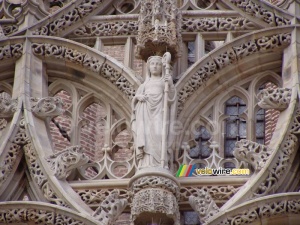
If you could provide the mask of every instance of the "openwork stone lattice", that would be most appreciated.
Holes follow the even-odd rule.
[[[127,199],[120,199],[117,191],[113,191],[100,205],[95,211],[96,212],[92,215],[103,224],[106,225],[114,225],[118,217],[122,212],[125,208],[128,203]]]
[[[123,199],[127,199],[129,202],[131,194],[129,190],[125,189],[86,189],[84,190],[75,190],[77,193],[85,203],[91,207],[92,206],[98,205],[102,202],[110,195],[115,191],[117,190],[118,192],[118,196]]]
[[[218,207],[212,198],[209,193],[202,189],[199,189],[196,194],[196,196],[190,196],[189,198],[189,202],[193,209],[198,213],[201,223],[204,223],[208,221],[210,217],[214,216],[215,214],[219,212],[219,208]]]
[[[100,6],[104,1],[102,0],[84,0],[78,5],[73,9],[70,11],[68,11],[59,18],[39,28],[32,33],[35,35],[55,35],[61,31],[72,25],[85,17]]]
[[[110,21],[100,22],[96,22],[88,23],[83,27],[81,27],[77,29],[73,32],[74,35],[79,36],[108,36],[129,35],[137,35],[138,29],[138,22],[136,21],[125,21],[121,20],[123,21],[108,22]]]
[[[26,203],[22,202],[13,202],[9,203],[0,204],[1,209],[0,214],[0,223],[7,224],[25,224],[29,223],[49,225],[54,224],[83,225],[93,225],[97,222],[90,219],[91,218],[82,217],[78,216],[78,214],[74,212],[69,210],[65,210],[61,208],[54,207],[48,204],[42,203],[36,203],[31,202],[31,204]]]
[[[220,31],[229,31],[252,30],[256,28],[254,23],[244,18],[230,18],[232,17],[224,18],[200,18],[184,17],[182,20],[182,26],[181,28],[182,32]],[[134,35],[138,34],[138,21],[126,21],[125,19],[112,22],[108,21],[98,22],[91,22],[77,29],[72,34],[79,37],[102,36],[113,36]]]
[[[0,165],[0,188],[10,174],[14,167],[15,162],[16,162],[18,157],[21,157],[21,151],[22,147],[28,143],[29,139],[25,129],[25,122],[23,118],[19,121],[18,128],[18,130],[16,134],[11,143],[8,143],[8,145],[6,149],[4,154],[4,158]]]
[[[197,72],[191,75],[191,76],[184,85],[179,92],[178,97],[178,114],[182,111],[185,103],[194,92],[204,83],[219,71],[226,67],[235,63],[242,59],[255,53],[263,53],[272,50],[272,49],[283,48],[290,44],[291,36],[288,32],[284,34],[276,34],[272,36],[266,36],[253,40],[251,40],[239,46],[234,46],[227,49],[227,51],[215,57],[197,70]]]
[[[122,74],[107,63],[102,62],[86,53],[80,52],[80,51],[63,46],[50,44],[45,44],[33,43],[32,46],[32,50],[35,55],[49,57],[53,57],[58,59],[62,59],[82,66],[100,75],[108,80],[115,85],[118,89],[124,93],[127,98],[132,99],[135,94],[135,90],[133,86]]]
[[[32,112],[38,117],[43,119],[49,117],[53,117],[58,116],[64,113],[63,105],[64,105],[63,101],[58,97],[47,97],[45,98],[40,98],[42,99],[35,98],[31,98],[32,108]]]
[[[242,207],[242,209],[236,209],[231,210],[224,215],[220,218],[214,221],[209,222],[206,224],[215,224],[220,225],[231,224],[235,225],[239,224],[240,225],[254,223],[270,217],[276,218],[277,215],[283,217],[288,215],[299,214],[300,212],[300,203],[299,196],[295,196],[293,200],[291,195],[287,197],[286,195],[281,197],[276,195],[275,199],[265,199],[255,204],[250,204]]]
[[[266,88],[268,89],[261,90],[257,96],[259,100],[258,104],[261,108],[266,109],[274,109],[281,110],[281,111],[287,108],[290,102],[291,96],[291,89],[285,88],[275,88],[277,89],[271,88]]]
[[[203,190],[211,196],[214,201],[219,202],[224,202],[228,200],[236,193],[237,193],[240,188],[241,187],[237,187],[230,185],[226,186],[202,186],[201,189]],[[189,197],[192,196],[197,196],[197,193],[199,189],[198,187],[181,187],[180,192],[180,201],[178,202],[184,202],[188,201]]]
[[[81,166],[85,164],[89,161],[89,157],[87,156],[83,153],[83,149],[79,146],[72,146],[62,151],[57,153],[50,156],[46,159],[49,164],[50,164],[50,168],[54,171],[55,176],[59,179],[66,179],[72,171],[72,170]]]
[[[64,202],[65,201],[56,195],[56,194],[49,183],[47,178],[41,166],[38,158],[37,157],[36,151],[33,146],[31,142],[27,142],[29,143],[24,146],[25,155],[28,167],[29,167],[30,174],[33,180],[37,185],[40,189],[46,199],[51,203],[69,208],[68,204]]]
[[[16,25],[2,25],[2,28],[4,35],[8,35],[13,33],[17,31],[18,30],[18,26]]]
[[[295,155],[299,145],[299,141],[296,135],[300,133],[300,128],[299,124],[300,116],[300,112],[298,109],[293,120],[291,129],[288,133],[279,151],[275,162],[272,166],[266,178],[258,187],[253,193],[252,198],[264,196],[270,193],[275,190],[280,184],[287,173],[287,169],[290,165],[291,161]]]
[[[254,23],[244,18],[230,18],[232,17],[226,18],[192,18],[184,17],[182,20],[182,32],[191,32],[212,31],[227,31],[248,30],[252,30],[256,27]]]
[[[230,0],[230,2],[239,8],[244,11],[251,16],[261,19],[272,26],[277,26],[288,25],[291,23],[290,20],[275,14],[274,12],[268,10],[255,2],[256,1],[250,0]]]
[[[244,161],[248,163],[253,167],[255,171],[258,171],[262,169],[272,152],[273,151],[266,146],[247,140],[243,139],[244,140],[237,141],[235,147],[235,148],[233,153],[236,158],[242,161]]]
[[[17,59],[18,58],[22,56],[23,50],[23,44],[19,43],[18,44],[14,44],[2,46],[0,46],[0,60],[3,60],[13,58]]]

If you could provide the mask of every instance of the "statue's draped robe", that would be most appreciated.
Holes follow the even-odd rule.
[[[134,133],[135,139],[135,149],[137,158],[139,161],[139,168],[148,167],[155,167],[160,165],[162,146],[163,115],[164,99],[164,79],[162,78],[158,80],[150,79],[143,83],[138,89],[136,95],[146,95],[147,97],[146,101],[142,102],[140,101],[134,100],[133,104],[133,108],[132,129]],[[168,101],[170,105],[174,105],[175,93],[174,87],[172,87],[169,92]],[[170,107],[169,111],[168,122],[167,120],[168,131],[170,128],[170,117],[174,117],[174,107]],[[167,135],[168,141],[170,143],[170,135]],[[176,118],[172,118],[172,122],[173,120]]]

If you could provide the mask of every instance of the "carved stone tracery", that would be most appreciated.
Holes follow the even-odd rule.
[[[95,211],[93,215],[96,219],[100,221],[102,225],[114,225],[118,217],[123,211],[127,205],[128,203],[127,199],[121,199],[119,198],[119,194],[117,191],[113,191],[100,205]]]
[[[193,209],[198,213],[201,223],[205,223],[213,216],[220,211],[218,207],[212,198],[209,193],[202,189],[198,189],[196,195],[197,196],[190,196],[189,198],[189,202]]]
[[[29,142],[24,146],[24,150],[27,163],[32,179],[40,189],[44,196],[50,203],[54,204],[68,208],[70,208],[69,206],[64,200],[57,196],[57,195],[53,190],[53,189],[49,183],[47,176],[45,174],[44,170],[40,164],[39,159],[37,157],[36,151],[33,146],[31,142]]]
[[[83,0],[80,5],[75,6],[72,10],[68,11],[60,17],[37,29],[32,33],[35,35],[49,35],[47,36],[53,35],[53,36],[66,29],[72,25],[85,17],[100,6],[105,1],[101,0]]]
[[[251,55],[255,53],[262,53],[267,52],[273,49],[286,47],[290,43],[291,39],[291,34],[287,33],[283,34],[277,34],[270,36],[266,36],[253,40],[246,42],[239,46],[235,46],[231,47],[225,52],[217,56],[213,56],[213,60],[209,60],[207,63],[202,66],[188,79],[184,85],[180,90],[178,94],[178,114],[183,110],[185,102],[189,99],[192,94],[196,92],[199,87],[219,71],[225,67],[233,64],[246,57]]]
[[[227,224],[240,225],[254,223],[258,221],[263,221],[268,218],[276,218],[276,216],[281,216],[282,219],[285,215],[288,219],[288,215],[299,214],[300,212],[300,203],[299,196],[291,196],[285,195],[283,196],[277,196],[273,199],[262,199],[258,202],[254,204],[249,203],[249,205],[244,205],[241,210],[236,208],[231,210],[224,215],[222,215],[214,220],[208,221],[207,225],[208,224],[223,225]]]
[[[51,44],[47,44],[33,43],[32,46],[32,50],[35,55],[39,56],[54,57],[58,59],[62,59],[68,61],[69,61],[82,66],[96,73],[110,81],[113,84],[121,91],[124,93],[127,98],[132,99],[135,94],[135,90],[133,86],[122,74],[122,72],[120,72],[115,69],[106,62],[100,61],[87,53],[81,52],[80,51],[63,46]]]
[[[0,60],[3,60],[12,58],[16,59],[22,56],[23,52],[23,44],[19,43],[15,44],[13,44],[2,46],[0,46]]]
[[[298,124],[299,124],[300,111],[297,109],[291,129],[288,133],[283,142],[279,151],[275,162],[269,170],[268,175],[260,184],[252,194],[251,198],[261,197],[271,193],[275,191],[276,189],[281,183],[284,177],[284,175],[288,173],[287,169],[290,165],[291,160],[294,158],[299,145],[299,141],[297,136],[300,132]]]
[[[256,3],[255,1],[251,0],[230,0],[230,2],[251,16],[261,19],[268,24],[272,26],[279,26],[288,25],[292,22],[288,19],[280,16]]]

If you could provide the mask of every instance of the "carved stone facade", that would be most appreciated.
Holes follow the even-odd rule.
[[[62,0],[55,1],[28,0],[0,0],[0,203],[0,224],[144,225],[151,224],[159,225],[274,224],[299,224],[300,215],[299,148],[300,116],[299,103],[300,92],[299,87],[299,1],[283,0]],[[158,60],[146,62],[149,56],[160,60],[157,67],[162,66],[156,92],[165,97],[168,91],[172,91],[174,99],[165,102],[168,107],[149,107],[159,111],[156,115],[162,118],[165,112],[172,112],[167,119],[148,118],[149,124],[159,121],[157,126],[150,127],[146,140],[154,133],[154,127],[165,134],[151,142],[162,146],[160,141],[169,139],[170,144],[164,152],[157,148],[139,152],[145,145],[137,146],[132,127],[135,121],[132,112],[140,102],[158,100],[143,89],[149,80],[150,63]],[[196,173],[198,168],[229,171],[228,174],[209,175]],[[237,169],[251,169],[250,175],[237,175],[231,172]],[[155,163],[145,154],[155,151],[161,153]],[[165,52],[170,52],[172,57],[168,61],[160,59]],[[139,97],[139,102],[132,103]]]

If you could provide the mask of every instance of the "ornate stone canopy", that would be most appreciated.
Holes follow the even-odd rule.
[[[0,224],[97,224],[102,225],[155,223],[160,224],[234,224],[298,224],[299,218],[299,111],[299,70],[298,66],[299,2],[290,0],[270,1],[264,0],[154,0],[76,0],[43,1],[39,0],[2,0],[0,4],[0,199]],[[134,136],[131,132],[132,118],[132,103],[146,80],[147,58],[152,55],[163,55],[167,50],[173,56],[168,70],[177,98],[165,108],[170,111],[175,109],[176,116],[168,128],[173,135],[165,155],[167,163],[163,166],[153,166],[148,170],[141,170],[137,156]],[[227,175],[203,176],[194,169],[249,169],[250,175]],[[161,62],[165,72],[167,66]]]

